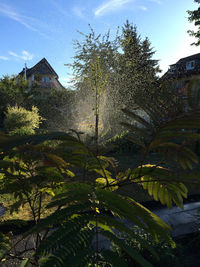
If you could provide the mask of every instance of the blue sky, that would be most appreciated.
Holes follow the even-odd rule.
[[[106,33],[109,28],[114,36],[118,26],[122,26],[127,19],[138,27],[138,31],[142,37],[148,37],[156,52],[155,59],[160,59],[160,66],[163,71],[167,70],[169,64],[174,64],[179,58],[200,52],[200,47],[189,46],[195,40],[187,35],[187,30],[195,27],[187,21],[187,10],[192,10],[197,8],[197,4],[192,0],[28,0],[0,0],[0,77],[7,74],[10,75],[20,73],[26,61],[28,67],[31,67],[44,57],[46,58],[58,74],[60,78],[61,83],[66,84],[70,77],[70,70],[64,64],[72,62],[72,58],[74,54],[73,44],[73,40],[83,38],[76,30],[86,33],[90,32],[87,24],[91,24],[96,33]]]

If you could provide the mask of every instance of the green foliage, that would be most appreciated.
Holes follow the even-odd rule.
[[[103,77],[102,71],[100,65],[99,59],[100,58],[96,57],[95,62],[90,61],[90,74],[88,77],[88,81],[90,85],[94,92],[95,102],[94,101],[94,106],[95,124],[95,140],[96,154],[98,154],[98,148],[99,132],[99,128],[100,112],[100,108],[102,100],[102,96],[104,93],[105,92],[106,78]]]
[[[163,160],[165,163],[170,154],[181,164],[190,169],[193,163],[197,163],[197,156],[186,146],[192,141],[196,140],[200,137],[191,130],[199,128],[199,112],[188,113],[165,122],[160,121],[153,124],[131,111],[125,110],[126,114],[130,116],[143,126],[143,130],[137,125],[130,125],[130,129],[133,129],[132,138],[138,140],[137,145],[142,144],[143,158],[151,151],[158,152],[162,155],[161,162],[157,164],[146,165],[142,163],[137,168],[116,174],[112,172],[113,160],[104,156],[97,156],[93,150],[80,141],[79,136],[75,137],[69,134],[59,132],[42,135],[24,136],[8,136],[2,133],[0,134],[1,160],[0,164],[1,178],[1,193],[10,193],[15,196],[16,200],[11,210],[17,210],[26,203],[30,205],[36,225],[24,235],[24,239],[34,235],[36,245],[32,257],[28,260],[39,266],[67,266],[108,265],[113,266],[120,254],[115,251],[123,250],[126,256],[121,259],[121,266],[128,266],[130,260],[141,266],[150,266],[159,256],[150,244],[127,225],[136,225],[146,233],[151,235],[155,242],[164,241],[174,247],[174,243],[170,236],[170,227],[154,214],[131,198],[123,196],[114,192],[117,188],[134,183],[140,183],[149,194],[170,208],[175,203],[178,207],[183,207],[183,198],[187,196],[187,189],[184,183],[193,181],[199,182],[199,174],[194,178],[190,173],[182,175],[162,166]],[[47,217],[41,220],[43,205],[42,200],[45,195],[50,196],[50,201],[45,208],[51,211]],[[125,241],[135,239],[144,250],[139,250],[131,243]],[[52,140],[60,141],[57,146],[48,146],[43,143]],[[102,239],[107,240],[106,247],[102,248],[99,241]],[[117,250],[113,251],[110,244],[116,245]],[[150,258],[142,251],[148,251]],[[184,133],[181,129],[187,129]]]
[[[192,163],[198,163],[198,158],[191,149],[187,147],[187,145],[199,139],[199,135],[192,132],[195,129],[200,129],[199,121],[200,113],[197,111],[192,112],[181,115],[175,118],[168,118],[168,121],[162,120],[164,121],[157,120],[154,117],[154,113],[149,113],[150,117],[148,120],[136,115],[135,113],[126,109],[122,110],[129,116],[141,123],[137,126],[129,123],[122,123],[122,125],[132,130],[132,135],[129,139],[141,146],[145,154],[151,151],[160,153],[166,161],[170,157],[181,164],[183,168],[192,168]],[[150,119],[155,120],[155,124],[148,123]],[[179,142],[176,141],[179,140]]]
[[[187,92],[187,97],[188,105],[190,110],[196,110],[200,108],[200,104],[199,100],[200,96],[200,81],[197,79],[193,79],[195,80],[191,80],[188,85]]]
[[[48,227],[51,227],[59,222],[61,226],[47,237],[45,241],[41,245],[36,252],[36,256],[49,256],[48,260],[46,264],[52,265],[53,263],[57,266],[66,263],[70,255],[71,266],[74,266],[73,262],[77,260],[77,253],[80,249],[86,253],[82,255],[82,259],[88,258],[88,262],[92,264],[96,254],[95,249],[97,240],[95,240],[97,232],[118,246],[126,250],[129,255],[143,266],[151,266],[143,257],[133,249],[118,238],[119,233],[126,236],[127,234],[137,238],[137,235],[126,226],[125,219],[141,227],[152,234],[157,241],[161,236],[165,239],[173,243],[169,235],[170,228],[157,217],[145,208],[132,200],[110,192],[100,189],[95,189],[91,186],[74,182],[66,186],[66,193],[56,196],[52,203],[48,205],[49,208],[61,206],[62,208],[45,219],[29,233],[39,232]],[[106,254],[105,250],[98,250],[98,257],[101,262],[107,262]],[[149,250],[152,251],[151,247],[147,245],[143,241],[143,245]],[[90,259],[88,256],[88,249],[90,249]],[[112,214],[108,215],[108,210]],[[93,239],[93,245],[90,244]],[[112,254],[112,250],[108,253]]]
[[[174,173],[169,169],[164,168],[159,166],[147,164],[148,165],[143,165],[131,171],[129,175],[130,179],[137,183],[141,183],[141,184],[145,190],[148,190],[149,195],[153,197],[155,201],[160,201],[163,205],[167,205],[168,208],[172,208],[173,201],[177,206],[183,209],[183,197],[187,199],[187,189],[182,182],[181,175],[179,176],[175,173]]]
[[[4,262],[4,256],[6,253],[11,247],[11,242],[10,237],[5,235],[1,233],[0,234],[0,256],[1,262]]]
[[[58,90],[54,88],[48,89],[39,88],[41,89],[36,88],[32,88],[29,92],[29,97],[27,102],[26,100],[26,107],[35,106],[39,109],[40,115],[45,119],[42,123],[42,128],[47,129],[53,131],[58,131],[58,129],[64,131],[68,128],[72,128],[75,115],[72,110],[74,109],[74,98],[77,92],[64,89]]]
[[[12,107],[9,106],[6,113],[5,112],[4,126],[7,131],[10,135],[28,135],[33,134],[35,133],[35,129],[38,129],[40,124],[43,119],[39,114],[38,111],[37,107],[33,106],[31,111],[24,109],[26,108],[16,106]]]
[[[60,129],[65,131],[67,127],[68,128],[72,127],[72,123],[74,118],[74,115],[72,111],[73,107],[73,103],[76,92],[65,89],[64,88],[59,90],[55,88],[44,88],[38,87],[37,83],[32,84],[31,87],[28,83],[23,77],[17,76],[5,76],[0,79],[0,97],[1,101],[0,106],[0,128],[3,128],[3,122],[8,106],[14,107],[15,106],[22,107],[28,110],[33,106],[37,107],[41,116],[46,120],[42,120],[42,127],[46,129],[56,130]]]
[[[23,137],[9,137],[7,142],[14,140],[13,145],[11,145],[9,152],[4,152],[3,160],[0,163],[0,168],[2,175],[0,182],[0,190],[1,194],[12,194],[15,199],[15,203],[8,208],[10,212],[17,212],[19,208],[28,205],[34,221],[36,223],[41,219],[41,215],[44,211],[44,206],[43,201],[47,195],[50,198],[62,187],[66,180],[73,177],[73,172],[69,170],[70,166],[54,149],[39,144],[34,146],[27,144],[28,138],[23,141]],[[11,149],[14,145],[16,147],[16,140],[21,142],[18,148]]]
[[[199,124],[200,114],[198,110],[189,113],[183,114],[175,118],[166,118],[161,121],[160,118],[155,117],[155,111],[153,108],[153,112],[149,112],[149,116],[148,120],[141,117],[134,112],[124,108],[125,115],[126,114],[139,124],[122,123],[122,125],[132,131],[129,140],[142,147],[143,153],[143,159],[145,159],[145,155],[151,151],[160,154],[160,163],[157,165],[147,164],[149,165],[142,165],[133,170],[127,170],[126,172],[119,175],[120,184],[130,183],[130,180],[141,183],[144,189],[148,190],[148,193],[157,201],[159,200],[162,204],[166,204],[170,209],[174,203],[181,208],[183,208],[183,198],[187,198],[187,189],[183,183],[190,183],[191,181],[190,176],[199,183],[197,175],[195,179],[193,174],[187,174],[188,179],[182,179],[185,178],[185,174],[180,172],[175,174],[172,169],[160,167],[165,163],[166,164],[169,160],[173,160],[179,163],[183,169],[192,169],[194,164],[198,163],[198,158],[188,145],[200,139],[199,134],[194,133],[194,129],[199,129],[200,125]]]
[[[194,25],[198,27],[197,31],[189,30],[188,33],[192,36],[193,36],[197,39],[196,43],[192,43],[192,45],[194,45],[199,46],[200,44],[200,25],[199,27],[200,23],[200,8],[199,6],[196,10],[192,11],[188,11],[189,18],[188,16],[189,23],[190,22],[194,22]],[[193,1],[200,4],[200,1],[199,0],[195,0]]]
[[[156,75],[160,71],[158,65],[158,61],[152,59],[154,52],[147,37],[143,41],[137,31],[137,27],[126,21],[122,28],[122,33],[120,37],[120,44],[123,51],[123,55],[120,55],[119,70],[121,78],[121,85],[119,90],[120,100],[126,106],[133,105],[135,102],[135,98],[138,97],[138,94],[142,94],[147,88],[151,88],[158,80]]]
[[[107,140],[103,145],[103,147],[111,152],[118,153],[131,153],[136,152],[137,154],[140,148],[137,144],[135,144],[129,140],[129,132],[127,131],[125,131],[120,134],[113,137]]]
[[[78,41],[75,42],[75,51],[74,62],[70,65],[74,72],[74,85],[77,90],[75,100],[76,106],[73,111],[78,115],[75,120],[76,124],[74,128],[90,134],[88,127],[82,127],[85,125],[95,125],[94,121],[91,117],[95,99],[92,93],[90,84],[86,78],[91,75],[91,62],[95,62],[95,59],[98,58],[102,77],[106,77],[105,92],[101,100],[102,112],[102,118],[100,122],[100,134],[104,134],[110,132],[111,136],[121,133],[121,130],[118,125],[122,117],[120,109],[126,105],[135,106],[135,99],[138,98],[138,95],[146,93],[147,88],[152,91],[153,86],[157,85],[158,81],[157,73],[159,72],[158,61],[152,59],[154,52],[148,39],[141,40],[136,28],[127,21],[125,25],[121,28],[122,32],[120,37],[118,33],[111,41],[109,32],[104,35],[96,35],[91,27],[89,34],[82,34],[84,38],[82,42]]]
[[[147,232],[151,233],[157,242],[162,237],[173,245],[172,241],[169,234],[170,228],[155,215],[132,199],[124,197],[110,191],[104,190],[110,186],[114,189],[113,183],[117,182],[116,178],[112,177],[112,173],[105,169],[112,164],[111,159],[100,156],[96,156],[91,150],[78,140],[72,136],[62,133],[55,134],[21,137],[16,137],[1,135],[3,152],[6,153],[1,166],[1,171],[4,175],[1,180],[1,193],[8,192],[14,194],[16,201],[11,210],[16,210],[27,202],[32,210],[34,219],[37,225],[25,235],[33,234],[41,238],[36,247],[36,254],[32,257],[41,259],[41,265],[47,266],[55,264],[57,267],[69,261],[72,266],[77,262],[77,255],[79,255],[81,248],[81,263],[84,267],[87,263],[102,262],[111,262],[107,259],[106,255],[112,251],[107,252],[94,249],[98,242],[97,238],[100,234],[113,243],[120,247],[124,246],[128,254],[143,266],[148,265],[143,257],[130,247],[123,244],[118,237],[118,233],[135,237],[134,233],[126,226],[126,220],[139,226]],[[70,182],[72,174],[69,170],[70,165],[74,165],[82,168],[92,174],[93,180],[87,183]],[[41,199],[44,194],[55,195],[53,201],[46,207],[56,211],[40,222],[42,206]],[[49,148],[38,144],[50,139],[55,139],[62,140],[62,148],[70,148],[71,154],[71,159],[65,149],[61,151],[59,146],[56,148]],[[40,234],[50,230],[54,226],[58,225],[59,221],[59,226],[55,231],[50,232],[47,237]],[[143,246],[152,251],[149,246],[142,242]],[[104,178],[105,183],[98,182]],[[96,187],[93,186],[96,179]],[[106,188],[102,190],[102,186]]]
[[[154,257],[152,253],[149,253],[149,252],[145,247],[141,246],[141,242],[138,242],[138,240],[134,238],[130,238],[130,237],[125,240],[126,244],[133,247],[137,251],[151,262],[153,266],[173,266],[171,265],[179,266],[183,266],[184,260],[182,260],[183,256],[182,252],[180,250],[180,246],[175,247],[177,248],[172,248],[169,244],[164,241],[157,243],[153,240],[150,234],[146,233],[141,229],[134,225],[133,229],[136,235],[138,236],[145,242],[154,250],[156,251],[159,256],[160,257]],[[120,248],[113,246],[113,250],[116,251],[116,255],[121,258],[125,258],[128,265],[129,266],[138,266],[136,262],[126,253],[126,251]]]
[[[14,76],[8,77],[10,76],[4,76],[4,77],[0,79],[0,100],[1,98],[0,107],[0,127],[2,127],[3,126],[4,112],[6,112],[8,105],[13,106],[17,105],[20,106],[24,106],[25,102],[25,101],[28,97],[28,92],[27,94],[28,89],[28,85],[24,78],[22,78]]]

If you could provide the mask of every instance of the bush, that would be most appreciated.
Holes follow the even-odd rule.
[[[33,106],[31,111],[27,110],[24,108],[16,106],[12,107],[8,107],[6,114],[5,112],[4,126],[6,131],[11,135],[28,135],[33,134],[35,133],[35,129],[39,128],[39,125],[43,119],[39,114],[38,112],[38,108]]]
[[[184,255],[183,254],[183,247],[177,243],[175,248],[172,248],[167,242],[163,240],[159,240],[159,242],[156,242],[149,233],[143,232],[145,231],[137,226],[133,226],[133,230],[137,237],[136,239],[131,239],[130,237],[124,236],[120,236],[120,238],[124,239],[127,245],[132,247],[133,248],[140,254],[155,266],[161,266],[165,267],[174,266],[186,266],[182,264],[185,262],[182,260]],[[113,244],[112,248],[119,256],[125,260],[128,266],[134,266],[139,267],[140,265],[135,261],[121,248],[117,247]],[[156,250],[158,257],[157,257],[146,248],[141,245],[145,243],[149,245],[148,246],[152,248],[152,252]],[[138,237],[140,238],[138,241]]]
[[[115,135],[115,136],[107,140],[104,144],[105,147],[110,147],[111,152],[116,153],[128,153],[139,152],[139,146],[128,140],[129,132],[130,131],[124,131],[123,133],[119,135]]]

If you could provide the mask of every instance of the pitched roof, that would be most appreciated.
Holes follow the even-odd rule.
[[[58,80],[58,75],[51,66],[46,59],[47,58],[44,58],[41,60],[35,65],[31,68],[27,68],[26,71],[27,76],[29,76],[33,74],[46,74],[55,75]],[[20,75],[24,75],[25,71],[25,69],[24,69],[18,74]]]
[[[200,61],[200,53],[198,53],[184,58],[182,58],[175,64],[183,64],[193,60],[199,59]]]

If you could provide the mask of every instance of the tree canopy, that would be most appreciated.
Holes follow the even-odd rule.
[[[193,45],[199,46],[200,44],[200,5],[196,10],[190,11],[188,11],[189,16],[188,19],[190,22],[194,22],[194,25],[197,26],[197,30],[196,31],[192,30],[189,30],[188,33],[192,36],[194,36],[197,40]],[[194,0],[194,2],[195,2],[199,4],[200,4],[200,0]]]

